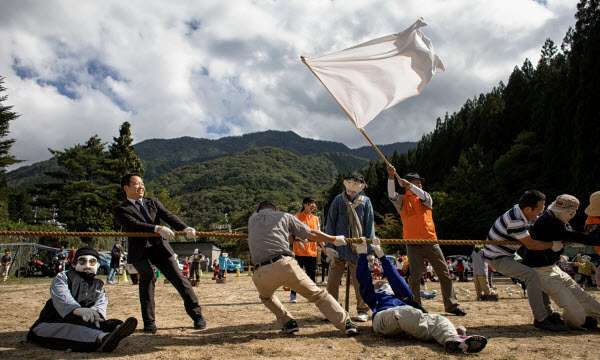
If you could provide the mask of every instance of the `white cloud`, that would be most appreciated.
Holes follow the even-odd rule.
[[[11,124],[11,136],[17,140],[12,150],[18,158],[34,161],[48,159],[47,148],[64,149],[98,134],[104,141],[111,141],[123,121],[131,121],[135,140],[189,136],[214,138],[272,129],[297,131],[302,136],[343,142],[352,147],[367,145],[366,141],[300,60],[300,55],[317,56],[343,49],[374,38],[401,31],[421,16],[431,25],[424,29],[448,70],[436,76],[422,95],[408,100],[380,115],[366,130],[375,142],[415,141],[434,128],[436,118],[458,110],[466,99],[488,91],[500,81],[506,81],[512,69],[528,56],[535,65],[545,39],[550,36],[559,46],[568,27],[573,25],[577,0],[550,0],[541,3],[531,0],[463,0],[441,1],[426,0],[386,1],[238,1],[234,3],[219,1],[185,2],[127,1],[84,2],[66,0],[52,3],[33,1],[5,2],[0,17],[0,35],[5,41],[0,50],[0,75],[5,77],[9,105],[22,116]]]

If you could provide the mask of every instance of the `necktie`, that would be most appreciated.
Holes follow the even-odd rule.
[[[137,200],[135,202],[139,207],[139,209],[144,218],[145,218],[146,222],[152,224],[153,222],[150,217],[149,214],[143,205],[141,201]]]

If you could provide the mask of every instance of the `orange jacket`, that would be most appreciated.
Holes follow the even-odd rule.
[[[418,197],[408,190],[402,197],[402,210],[400,213],[403,225],[403,237],[406,239],[437,239],[434,222],[433,221],[431,209],[424,205]]]
[[[600,217],[588,215],[588,216],[585,223],[584,229],[587,233],[588,231],[588,225],[596,225],[596,224],[600,225]],[[600,246],[594,246],[595,250],[600,254]]]
[[[317,257],[317,242],[309,242],[304,245],[304,250],[300,249],[297,241],[293,241],[293,250],[294,254],[298,256],[302,256]],[[319,220],[317,216],[310,214],[306,215],[304,212],[300,212],[295,215],[302,223],[308,225],[312,229],[319,230]]]

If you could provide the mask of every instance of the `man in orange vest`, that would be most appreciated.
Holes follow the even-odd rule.
[[[395,168],[389,164],[388,169],[388,191],[389,197],[395,207],[400,214],[403,225],[403,238],[408,239],[419,239],[436,240],[437,236],[432,216],[432,197],[422,189],[423,179],[416,173],[408,173],[399,181],[401,186],[405,189],[405,194],[401,196],[395,192],[395,183],[394,178]],[[423,271],[422,263],[427,259],[438,276],[444,303],[445,311],[460,316],[465,316],[466,312],[459,307],[444,255],[439,246],[440,245],[407,245],[407,254],[410,261],[409,265],[410,273],[409,286],[416,302],[420,303],[420,281]]]
[[[318,254],[316,242],[308,242],[303,239],[293,238],[293,251],[296,259],[300,267],[304,269],[304,270],[312,281],[316,283],[317,254]],[[295,215],[301,222],[307,225],[314,230],[320,230],[319,217],[312,214],[317,209],[316,200],[311,197],[305,197],[302,202],[303,210]],[[297,303],[296,293],[291,289],[290,298],[290,303]],[[323,249],[325,244],[320,244]]]

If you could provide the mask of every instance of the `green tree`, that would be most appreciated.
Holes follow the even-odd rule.
[[[21,162],[21,160],[17,160],[14,156],[9,154],[10,149],[15,141],[14,139],[4,139],[9,135],[9,127],[10,121],[17,119],[20,115],[12,111],[13,105],[4,105],[4,103],[7,99],[7,95],[0,95],[0,138],[5,140],[0,140],[0,175],[4,175],[6,172],[6,167],[13,164]],[[4,77],[0,76],[0,93],[4,92],[7,89],[3,86],[4,82]]]
[[[104,144],[98,136],[93,136],[84,144],[79,144],[62,151],[49,149],[56,158],[61,170],[46,173],[56,181],[49,183],[41,184],[37,186],[34,192],[37,196],[36,204],[41,206],[50,207],[54,206],[58,208],[58,221],[65,223],[69,231],[106,231],[111,229],[113,225],[112,207],[115,203],[111,192],[114,188],[110,184],[111,173],[105,169],[109,168],[104,152]]]

